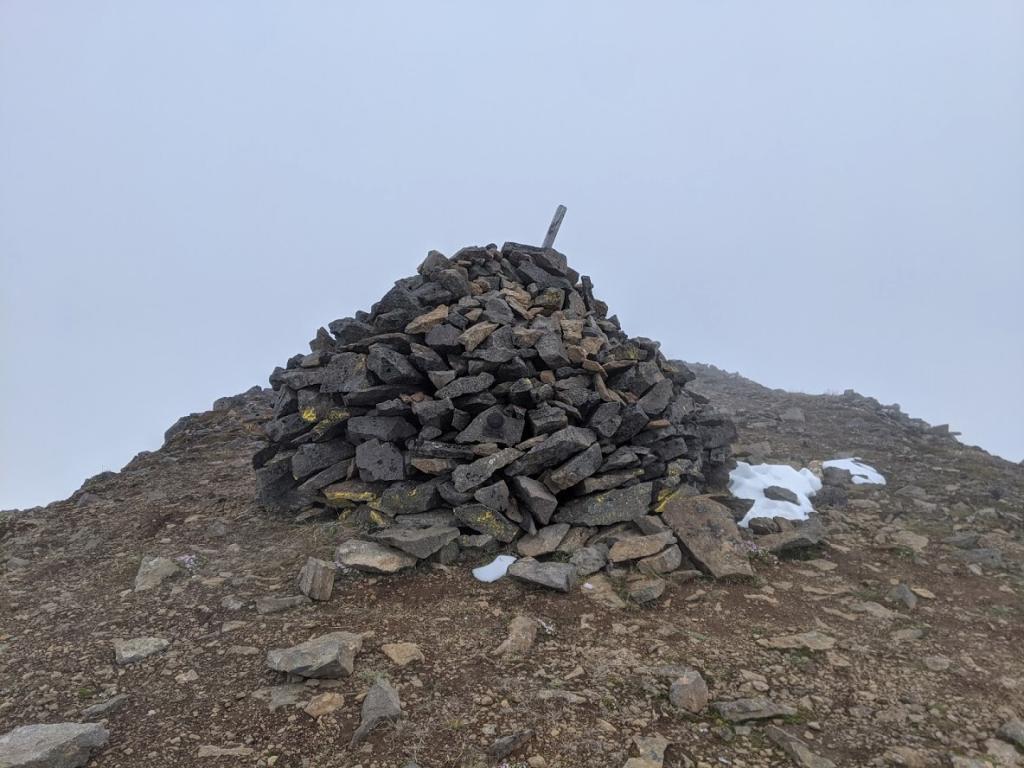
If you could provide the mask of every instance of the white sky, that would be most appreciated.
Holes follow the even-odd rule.
[[[773,386],[816,392],[852,387],[935,423],[948,421],[970,441],[1014,460],[1024,458],[1024,301],[1024,2],[819,2],[482,3],[66,2],[0,0],[0,508],[31,506],[67,496],[89,474],[122,467],[138,450],[155,449],[175,418],[259,382],[309,341],[318,326],[368,306],[434,247],[449,254],[463,244],[540,239],[557,202],[570,208],[558,244],[634,334],[659,338],[669,356],[710,362]]]

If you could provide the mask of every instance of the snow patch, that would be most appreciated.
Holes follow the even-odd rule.
[[[858,457],[853,459],[837,459],[825,461],[821,464],[823,468],[829,468],[834,467],[840,469],[849,471],[852,477],[853,484],[871,484],[886,485],[886,479],[874,468],[860,461]]]
[[[478,580],[484,582],[492,582],[497,580],[505,575],[509,566],[517,560],[516,557],[508,555],[499,555],[490,564],[473,569],[472,574]]]
[[[758,517],[781,517],[792,520],[805,520],[814,509],[809,498],[822,488],[821,480],[806,468],[797,470],[787,465],[777,465],[767,464],[753,465],[743,462],[737,462],[737,466],[730,474],[729,491],[737,498],[753,500],[754,504],[739,525],[746,527],[750,519]],[[797,497],[798,503],[766,499],[763,491],[770,486],[778,486],[792,491]]]

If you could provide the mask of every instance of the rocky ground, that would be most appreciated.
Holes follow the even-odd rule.
[[[309,556],[326,559],[354,532],[329,519],[298,523],[269,517],[255,506],[251,458],[271,409],[269,396],[254,390],[176,423],[162,450],[139,455],[121,471],[91,478],[70,499],[24,512],[0,514],[0,734],[31,723],[93,722],[110,735],[75,734],[93,766],[500,766],[958,766],[1024,764],[1024,470],[860,395],[814,396],[773,391],[710,367],[698,366],[696,388],[734,416],[741,435],[735,451],[748,460],[798,463],[856,454],[887,475],[888,486],[854,486],[819,509],[828,542],[798,559],[781,561],[751,545],[754,580],[719,582],[670,573],[664,595],[642,607],[627,601],[620,573],[599,573],[566,595],[507,580],[481,584],[469,572],[486,558],[467,555],[453,565],[425,564],[392,577],[339,572],[328,601],[270,600],[297,596],[296,577]],[[331,633],[342,647],[340,676],[301,682],[268,668],[268,653]],[[381,723],[353,739],[361,720],[376,713]]]

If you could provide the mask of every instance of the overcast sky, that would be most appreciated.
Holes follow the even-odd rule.
[[[1024,455],[1024,4],[1017,0],[791,2],[377,3],[183,2],[0,0],[0,508],[25,507],[66,497],[94,472],[122,467],[138,450],[157,449],[174,419],[260,382],[331,320],[368,307],[434,247],[448,254],[465,244],[540,240],[556,203],[569,208],[558,244],[634,334],[658,338],[669,356],[710,362],[772,386],[814,392],[852,388],[963,432],[963,438],[1016,461]]]

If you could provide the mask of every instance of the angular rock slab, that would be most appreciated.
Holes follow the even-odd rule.
[[[139,567],[134,584],[134,591],[144,591],[156,588],[166,579],[181,575],[185,572],[172,560],[162,557],[144,557]]]
[[[535,558],[555,551],[568,532],[570,527],[568,523],[560,523],[546,526],[539,529],[536,534],[525,536],[517,541],[517,548],[521,556]]]
[[[782,749],[798,768],[835,768],[835,763],[812,752],[806,743],[782,729],[769,723],[764,729],[764,733],[773,742]]]
[[[551,562],[540,562],[532,558],[523,558],[509,566],[507,574],[518,580],[566,593],[574,587],[578,578],[575,566],[567,563]]]
[[[836,644],[835,639],[816,630],[813,630],[805,633],[775,637],[766,639],[762,638],[757,641],[758,645],[766,648],[782,650],[794,650],[798,649],[814,651],[824,651],[832,649]]]
[[[381,678],[376,681],[370,689],[363,701],[361,713],[361,723],[354,733],[349,748],[360,745],[379,724],[390,722],[397,722],[403,715],[398,693],[388,680]]]
[[[135,663],[164,650],[170,645],[169,641],[161,638],[149,637],[141,637],[124,640],[114,640],[113,644],[115,655],[115,662],[119,665],[125,665]]]
[[[658,509],[663,519],[675,532],[680,542],[700,568],[715,578],[752,577],[753,573],[748,558],[748,549],[741,538],[737,527],[728,508],[704,496],[688,496],[676,492],[659,504]]]
[[[641,483],[633,486],[596,494],[575,499],[563,505],[555,514],[553,519],[557,522],[567,522],[575,525],[592,526],[601,526],[628,521],[647,513],[650,504],[653,485],[650,483]]]
[[[59,723],[20,726],[0,737],[0,766],[7,768],[79,768],[86,765],[93,751],[106,745],[110,733],[99,724]]]
[[[506,639],[493,651],[491,655],[502,656],[508,654],[520,654],[525,653],[531,649],[535,641],[537,633],[541,627],[540,623],[535,619],[524,615],[517,615],[510,623]]]
[[[269,669],[308,678],[339,678],[351,675],[354,667],[354,659],[362,646],[362,636],[347,632],[335,632],[314,638],[293,647],[268,651],[266,663]]]
[[[698,714],[708,705],[709,695],[707,684],[699,672],[693,669],[688,669],[671,684],[669,697],[672,705],[692,714]]]
[[[335,563],[309,557],[300,571],[297,580],[299,592],[313,600],[324,601],[329,599],[333,591],[336,569]]]
[[[352,539],[341,544],[337,548],[335,554],[336,561],[343,565],[360,571],[383,574],[392,574],[404,569],[410,568],[416,565],[417,559],[413,556],[406,553],[378,543]]]
[[[417,558],[424,559],[441,550],[444,546],[458,538],[460,534],[458,528],[446,526],[431,526],[422,528],[404,527],[397,527],[387,528],[372,535],[374,539]]]
[[[670,530],[649,535],[621,539],[615,542],[609,551],[608,558],[611,562],[615,563],[649,557],[658,553],[675,543],[675,536]]]
[[[713,704],[716,711],[726,720],[733,723],[792,716],[797,715],[797,710],[792,707],[779,704],[765,697],[755,697],[726,701],[718,701]]]

